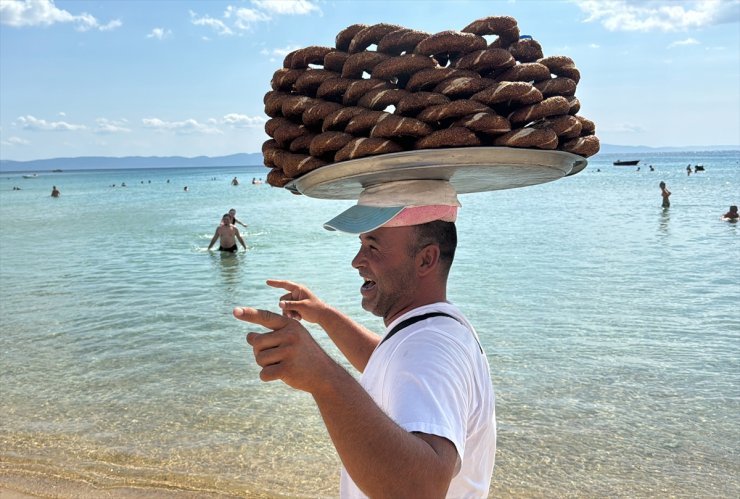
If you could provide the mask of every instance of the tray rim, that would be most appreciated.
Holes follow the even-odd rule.
[[[516,188],[550,182],[582,171],[589,163],[586,158],[565,151],[501,147],[464,147],[405,151],[355,159],[323,166],[289,182],[284,188],[294,193],[324,199],[356,199],[364,187],[382,182],[385,174],[393,176],[388,180],[402,180],[439,178],[451,182],[459,194]],[[487,188],[455,177],[458,171],[469,173],[473,171],[479,175],[497,177],[497,167],[521,168],[522,178],[527,178],[527,167],[538,168],[540,172],[551,174],[552,178],[538,179],[523,185],[513,185],[509,187]],[[336,193],[332,188],[341,185],[351,186],[359,192]]]

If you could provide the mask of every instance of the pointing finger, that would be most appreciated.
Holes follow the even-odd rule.
[[[283,280],[278,280],[268,279],[266,282],[267,285],[272,287],[281,288],[292,292],[298,289],[299,285],[291,281]]]
[[[251,307],[236,307],[233,311],[234,318],[266,327],[272,330],[280,329],[286,326],[290,323],[290,319],[278,314],[266,310],[250,308]]]

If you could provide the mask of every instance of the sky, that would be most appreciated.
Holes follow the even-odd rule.
[[[595,122],[597,136],[607,145],[680,146],[740,145],[740,0],[503,0],[475,1],[397,0],[385,1],[297,0],[167,1],[129,0],[0,0],[0,159],[20,161],[58,157],[97,156],[218,156],[259,151],[266,138],[263,98],[288,52],[312,45],[333,46],[337,32],[352,24],[390,23],[430,33],[461,29],[474,20],[503,14],[517,19],[521,34],[530,35],[542,45],[545,56],[564,55],[573,58],[582,76],[576,92],[583,116]]]

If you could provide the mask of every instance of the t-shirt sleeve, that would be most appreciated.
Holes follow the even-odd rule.
[[[426,329],[401,340],[394,351],[384,381],[390,385],[384,391],[388,396],[386,407],[390,417],[406,431],[433,434],[450,440],[455,446],[459,456],[463,456],[472,387],[472,378],[468,359],[462,346],[444,333],[433,329]]]

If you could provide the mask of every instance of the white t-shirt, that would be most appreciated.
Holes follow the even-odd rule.
[[[472,498],[487,497],[494,465],[496,444],[495,399],[487,358],[481,350],[475,330],[456,307],[449,303],[440,302],[415,309],[399,317],[388,326],[386,333],[403,320],[433,312],[443,312],[455,318],[440,316],[428,318],[406,327],[378,346],[372,354],[359,382],[383,411],[407,432],[421,432],[447,438],[456,447],[460,461],[447,493],[448,498]],[[340,481],[340,498],[366,498],[354,483],[343,466]]]

